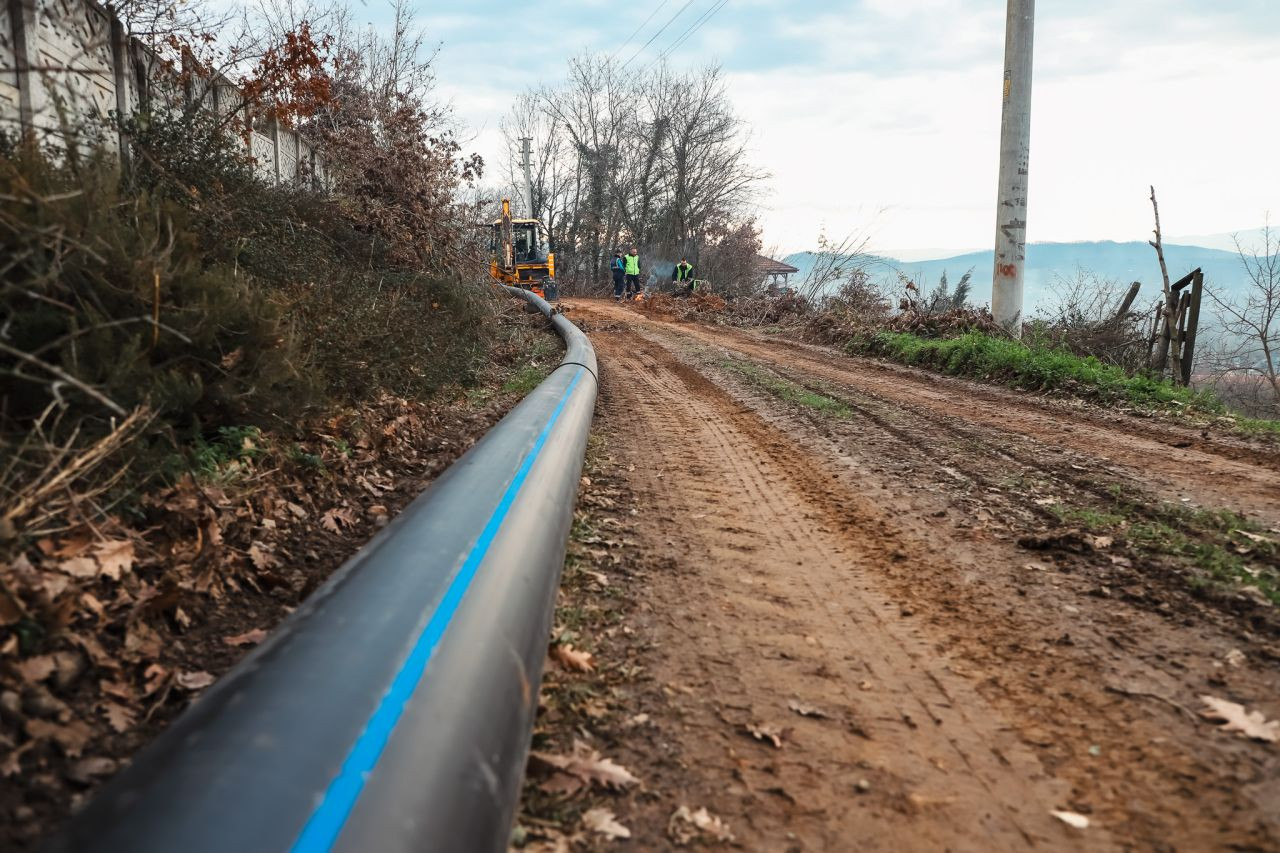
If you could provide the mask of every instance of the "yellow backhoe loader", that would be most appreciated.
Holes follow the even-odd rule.
[[[510,200],[503,198],[501,218],[491,224],[491,248],[490,271],[492,278],[505,284],[531,290],[548,301],[555,301],[558,297],[555,281],[554,255],[547,250],[545,231],[538,219],[512,219]]]

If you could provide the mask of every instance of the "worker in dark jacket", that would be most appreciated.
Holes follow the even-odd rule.
[[[625,263],[620,251],[616,251],[610,265],[615,301],[621,301],[623,297],[625,278]]]
[[[683,256],[673,269],[672,278],[673,284],[676,288],[677,295],[691,296],[695,289],[694,268]]]

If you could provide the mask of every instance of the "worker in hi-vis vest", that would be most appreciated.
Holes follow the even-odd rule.
[[[627,298],[641,293],[640,280],[640,261],[637,248],[632,246],[624,259],[626,290]]]
[[[683,256],[674,268],[672,275],[672,282],[678,288],[677,293],[683,293],[683,295],[691,295],[695,290],[694,267]]]

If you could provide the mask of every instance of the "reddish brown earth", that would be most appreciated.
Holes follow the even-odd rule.
[[[728,329],[661,322],[614,303],[572,304],[569,316],[589,331],[602,365],[596,435],[558,622],[595,660],[590,674],[552,668],[535,747],[550,752],[580,740],[640,778],[622,793],[565,795],[533,772],[519,832],[549,848],[607,843],[579,818],[590,807],[608,808],[629,831],[632,849],[668,849],[681,836],[669,822],[679,807],[704,808],[727,824],[738,846],[753,850],[1280,849],[1280,745],[1237,737],[1199,717],[1201,694],[1221,697],[1280,717],[1274,609],[1247,592],[1197,590],[1179,560],[1137,552],[1121,541],[1081,545],[1052,513],[1054,503],[1087,504],[1120,489],[1186,507],[1231,508],[1269,529],[1280,524],[1280,455],[1240,440],[1120,413],[1081,408]],[[815,390],[843,406],[837,416],[770,394],[768,382]],[[1075,829],[1050,813],[1056,809],[1088,817],[1089,828]]]

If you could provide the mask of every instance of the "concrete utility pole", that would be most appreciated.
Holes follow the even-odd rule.
[[[1029,155],[1034,0],[1008,0],[1007,11],[999,174],[992,296],[992,311],[996,320],[1016,335],[1020,335],[1024,295],[1025,244]]]
[[[531,218],[536,218],[533,201],[533,194],[531,172],[531,158],[532,150],[531,146],[532,138],[521,138],[522,146],[522,164],[525,181],[526,197],[526,217]]]

